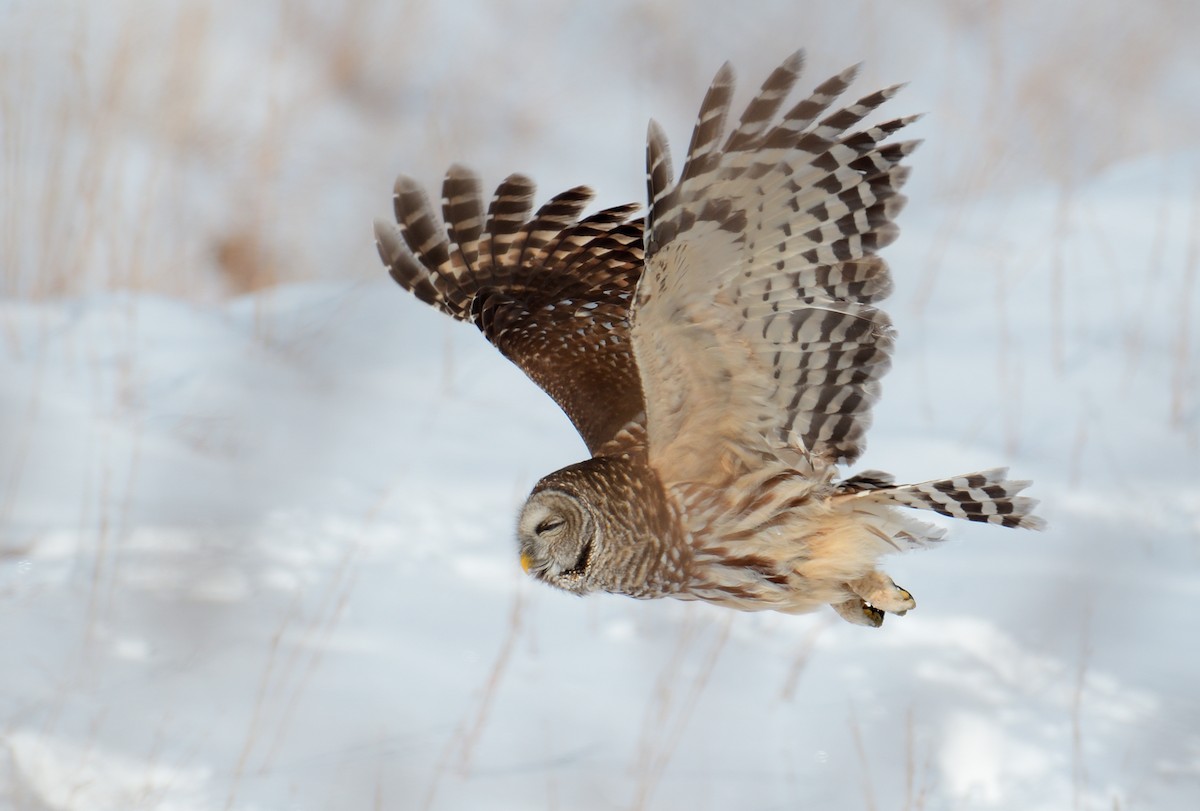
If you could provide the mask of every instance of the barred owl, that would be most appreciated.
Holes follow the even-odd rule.
[[[582,185],[554,196],[530,217],[534,187],[528,178],[513,174],[498,187],[485,213],[477,177],[456,164],[445,177],[441,201],[444,229],[417,183],[401,176],[394,187],[396,224],[376,222],[378,251],[394,280],[421,300],[477,328],[559,404],[583,438],[592,456],[538,481],[516,522],[520,563],[534,577],[578,595],[602,590],[642,598],[699,599],[738,609],[805,613],[828,603],[848,622],[878,627],[886,612],[902,615],[915,606],[913,596],[876,567],[880,555],[929,544],[945,532],[899,508],[915,508],[1008,527],[1041,528],[1033,500],[1019,495],[1029,482],[1006,480],[1004,468],[915,484],[896,484],[888,474],[872,470],[839,480],[837,467],[857,461],[894,341],[890,318],[876,306],[892,289],[891,273],[876,252],[895,239],[908,157],[918,142],[888,140],[916,116],[860,127],[862,120],[900,89],[894,86],[829,111],[854,79],[855,67],[835,76],[780,114],[803,65],[798,51],[771,74],[733,127],[726,127],[734,79],[728,63],[718,72],[701,106],[682,171],[675,180],[663,131],[651,122],[647,150],[648,211],[642,220],[634,203],[580,217],[593,193]]]

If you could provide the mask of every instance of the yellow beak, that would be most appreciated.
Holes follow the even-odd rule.
[[[530,557],[526,554],[522,553],[520,556],[520,563],[523,570],[527,575],[530,571],[531,561]]]

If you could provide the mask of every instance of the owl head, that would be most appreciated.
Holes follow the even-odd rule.
[[[576,594],[603,591],[639,597],[655,596],[686,581],[687,549],[677,532],[678,523],[664,501],[663,490],[640,454],[595,457],[552,473],[538,482],[521,511],[517,531],[521,561],[526,571],[542,581]]]
[[[550,584],[577,594],[584,594],[597,588],[590,574],[601,541],[599,524],[590,505],[577,496],[560,489],[538,489],[530,496],[520,514],[517,530],[521,564],[525,571]]]

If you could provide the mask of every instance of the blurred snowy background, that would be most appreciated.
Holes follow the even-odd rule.
[[[1188,809],[1200,806],[1200,637],[1190,612],[1200,595],[1200,168],[1200,5],[1189,2],[650,2],[268,2],[0,0],[0,807],[31,811],[424,808],[1046,809]],[[900,241],[889,248],[900,346],[863,463],[914,481],[1006,463],[1035,483],[1051,528],[1042,535],[956,525],[948,545],[888,563],[920,607],[874,632],[818,616],[740,615],[690,604],[568,597],[527,581],[517,568],[511,530],[517,506],[539,476],[585,455],[564,416],[469,327],[452,323],[401,293],[386,277],[372,247],[371,219],[389,215],[392,178],[403,171],[435,187],[450,161],[467,162],[492,184],[514,170],[533,175],[544,194],[588,182],[603,205],[643,199],[644,127],[656,116],[681,152],[708,79],[727,58],[737,67],[744,99],[792,49],[808,48],[805,88],[861,59],[860,92],[911,80],[885,114],[925,111]]]

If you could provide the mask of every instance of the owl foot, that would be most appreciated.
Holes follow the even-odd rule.
[[[889,576],[879,571],[875,571],[863,577],[846,584],[849,589],[863,600],[878,609],[890,613],[902,615],[916,606],[915,600],[908,591],[896,585]]]
[[[882,624],[884,617],[884,612],[857,597],[842,603],[831,604],[834,610],[844,619],[852,624],[871,627],[878,627]]]

